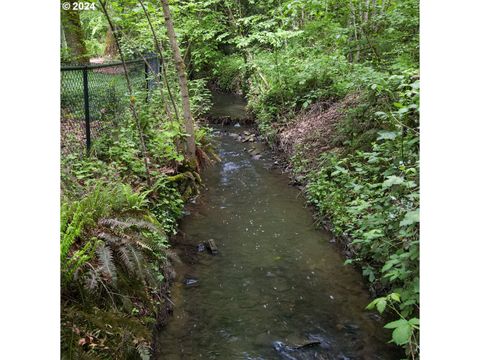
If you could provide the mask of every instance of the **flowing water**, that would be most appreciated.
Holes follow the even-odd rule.
[[[229,126],[215,129],[222,161],[207,169],[203,175],[206,188],[188,209],[188,213],[182,221],[180,230],[185,235],[177,249],[184,265],[177,265],[177,281],[172,288],[172,300],[175,304],[174,313],[168,324],[158,337],[159,359],[396,359],[401,357],[386,342],[390,336],[383,328],[383,320],[363,310],[370,300],[361,275],[351,267],[343,265],[344,261],[328,232],[316,229],[311,213],[298,190],[290,186],[288,177],[273,167],[273,161],[263,144],[237,141],[231,133],[243,133],[247,128]],[[190,249],[209,239],[213,238],[220,252],[215,257],[205,251],[192,255]],[[239,101],[228,97],[222,99],[227,112],[239,106]],[[264,151],[260,160],[247,151],[252,148]],[[185,285],[185,279],[199,280],[192,286]],[[310,342],[314,343],[299,350],[294,347]]]

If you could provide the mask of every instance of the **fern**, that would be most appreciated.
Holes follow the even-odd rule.
[[[93,254],[91,240],[87,238],[87,243],[82,246],[81,236],[88,232],[88,229],[95,226],[97,220],[101,217],[105,216],[110,210],[109,199],[112,191],[112,187],[104,187],[97,185],[92,192],[79,201],[70,202],[66,198],[61,207],[60,250],[61,266],[65,281],[70,282],[72,274],[78,270],[82,265],[90,259]],[[79,244],[79,249],[73,251],[73,245],[78,242]]]
[[[149,360],[151,357],[151,350],[149,346],[146,343],[142,342],[137,345],[136,349],[141,359],[142,360]]]
[[[144,259],[140,251],[139,251],[132,245],[127,245],[126,248],[127,248],[131,255],[131,259],[135,267],[135,272],[139,278],[140,278],[143,282],[145,278],[144,273]]]
[[[127,314],[126,319],[130,317],[132,312],[128,310],[128,302],[141,302],[141,307],[154,315],[154,305],[151,301],[151,291],[157,291],[163,278],[158,268],[158,261],[166,248],[167,238],[162,224],[146,208],[148,192],[134,192],[130,186],[114,185],[98,186],[80,200],[73,202],[64,199],[61,215],[61,244],[62,280],[66,281],[65,285],[73,282],[86,290],[78,292],[75,286],[62,286],[62,290],[68,291],[73,290],[77,291],[67,294],[72,298],[82,293],[82,304],[113,313]],[[124,345],[118,358],[125,356],[130,339]],[[147,357],[147,347],[140,347],[136,357],[141,353]],[[172,200],[177,201],[176,190],[172,190]],[[86,354],[85,348],[77,353],[81,356]],[[124,330],[123,323],[116,328]],[[129,351],[135,352],[135,348],[129,347]],[[175,202],[180,207],[182,202]]]
[[[117,244],[121,244],[125,242],[125,238],[120,236],[115,235],[108,232],[102,232],[98,234],[97,237],[105,241],[107,244],[112,245]]]
[[[116,218],[110,218],[106,219],[101,219],[98,224],[108,227],[112,229],[118,229],[125,230],[133,227],[137,227],[139,229],[143,229],[148,230],[152,232],[162,232],[159,226],[156,225],[151,222],[134,218],[128,218],[124,220],[120,220]]]
[[[92,291],[96,290],[98,286],[98,281],[99,275],[96,269],[90,269],[85,279],[84,284],[87,289],[87,290]]]
[[[77,274],[84,264],[91,259],[95,250],[96,244],[95,239],[93,239],[86,243],[84,247],[77,251],[75,251],[70,259],[68,259],[62,269],[62,272],[64,276],[64,280],[68,282],[72,277]]]
[[[144,250],[148,250],[149,252],[154,253],[154,250],[144,242],[140,240],[136,240],[135,243],[137,245]]]
[[[145,210],[148,202],[147,197],[150,191],[136,192],[132,189],[130,185],[126,184],[121,184],[121,186],[116,189],[115,197],[114,209],[120,211],[126,208],[133,210]]]
[[[121,246],[121,243],[132,243],[141,248],[148,251],[155,257],[165,248],[166,236],[162,229],[151,221],[141,220],[143,219],[128,218],[124,220],[120,220],[116,218],[101,219],[99,223],[104,226],[109,228],[112,232],[101,232],[98,236],[109,243]]]
[[[116,271],[116,267],[113,261],[113,256],[112,251],[110,247],[103,244],[96,248],[96,252],[98,257],[99,265],[100,263],[99,271],[105,276],[107,280],[112,282],[115,286],[117,277]]]
[[[150,218],[140,219],[131,217],[122,219],[112,217],[100,219],[98,223],[105,229],[96,236],[105,242],[104,245],[112,250],[112,262],[122,266],[127,273],[136,277],[144,283],[148,278],[148,283],[154,283],[158,286],[158,282],[150,279],[157,279],[156,274],[151,274],[152,270],[148,268],[145,256],[153,260],[157,260],[161,252],[165,247],[166,236],[160,227]]]
[[[135,265],[133,261],[132,260],[130,252],[128,248],[124,246],[121,246],[116,250],[120,259],[122,263],[126,268],[129,272],[135,274]]]

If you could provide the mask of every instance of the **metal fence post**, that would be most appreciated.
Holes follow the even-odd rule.
[[[156,66],[155,68],[156,72],[157,73],[155,74],[159,76],[159,80],[161,78],[162,74],[162,67],[163,65],[158,56],[156,56],[155,61]]]
[[[150,93],[150,89],[149,70],[149,66],[150,62],[147,56],[145,59],[145,72],[146,90],[146,99],[147,103],[149,101]]]
[[[87,149],[87,153],[88,155],[90,153],[91,141],[90,116],[89,98],[88,79],[88,68],[84,66],[83,71],[83,88],[84,102],[85,120],[86,142]]]

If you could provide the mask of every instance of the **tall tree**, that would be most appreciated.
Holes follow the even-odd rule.
[[[117,48],[113,32],[109,27],[107,30],[105,41],[106,44],[105,47],[104,55],[111,58],[115,57],[118,53],[118,48]]]
[[[187,157],[190,161],[195,159],[195,153],[196,149],[195,145],[194,122],[190,107],[190,103],[187,80],[185,69],[185,65],[177,42],[173,21],[170,10],[168,0],[161,0],[167,33],[172,51],[179,81],[181,95],[182,99],[183,111],[185,126],[185,130],[188,136],[186,149]]]
[[[63,28],[66,42],[74,61],[80,63],[88,63],[89,59],[86,48],[83,29],[82,28],[80,18],[80,11],[73,10],[73,0],[69,0],[66,2],[70,3],[70,10],[61,10],[61,21]]]

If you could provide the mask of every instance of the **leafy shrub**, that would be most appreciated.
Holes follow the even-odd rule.
[[[357,143],[346,141],[351,152],[322,154],[319,158],[320,167],[308,174],[307,196],[310,202],[323,214],[327,215],[331,221],[333,233],[350,240],[348,247],[352,257],[346,263],[358,263],[371,284],[372,290],[378,294],[392,293],[377,299],[369,305],[369,309],[375,308],[381,313],[387,307],[399,317],[398,321],[387,324],[387,328],[393,329],[392,342],[405,347],[407,354],[414,356],[418,350],[419,306],[419,181],[418,92],[418,80],[411,81],[408,76],[395,76],[388,78],[396,85],[379,89],[379,85],[371,86],[371,90],[387,92],[390,103],[384,101],[376,102],[361,115],[366,119],[361,125],[352,123],[348,116],[338,127],[344,131],[357,131],[364,134],[369,127],[376,132],[376,139],[369,144],[369,149],[356,149]],[[352,113],[358,113],[359,109],[355,109]]]
[[[228,92],[238,93],[242,89],[243,85],[243,80],[245,76],[244,66],[244,62],[241,56],[237,55],[230,56],[226,56],[220,59],[213,70],[213,74],[221,90]]]
[[[184,204],[184,201],[180,193],[177,188],[172,186],[172,183],[167,176],[162,176],[151,186],[151,195],[152,203],[151,210],[162,226],[168,234],[175,233],[177,219],[181,217]]]

